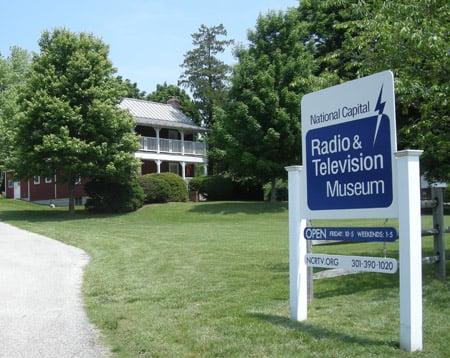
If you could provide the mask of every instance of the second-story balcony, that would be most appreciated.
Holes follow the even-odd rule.
[[[178,154],[206,156],[206,146],[204,142],[185,141],[172,139],[168,139],[160,138],[158,144],[158,138],[154,137],[147,137],[141,136],[140,141],[141,145],[140,150],[147,151]]]

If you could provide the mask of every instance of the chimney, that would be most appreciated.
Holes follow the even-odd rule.
[[[178,110],[182,109],[181,108],[181,105],[179,100],[178,97],[171,97],[167,100],[167,104],[171,105],[174,108]]]

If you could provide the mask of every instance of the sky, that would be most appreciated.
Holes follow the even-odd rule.
[[[119,74],[137,83],[139,88],[148,92],[154,91],[158,83],[176,84],[181,72],[180,66],[186,52],[192,48],[191,34],[197,31],[201,24],[212,26],[222,23],[228,31],[228,38],[234,39],[238,43],[246,43],[248,29],[253,28],[259,15],[271,10],[284,10],[298,5],[298,0],[190,0],[173,0],[169,1],[157,0],[109,0],[58,0],[0,0],[0,54],[7,57],[10,46],[18,46],[25,49],[38,52],[39,48],[37,42],[42,32],[57,27],[64,27],[77,32],[83,31],[91,32],[110,46],[110,57]],[[236,63],[230,48],[223,56],[223,60],[229,64]]]

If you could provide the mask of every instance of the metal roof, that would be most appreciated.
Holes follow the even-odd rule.
[[[128,110],[135,120],[137,124],[176,128],[190,129],[200,131],[204,131],[205,129],[196,125],[191,118],[188,117],[183,113],[169,104],[160,103],[138,99],[124,98],[119,105],[119,108]]]

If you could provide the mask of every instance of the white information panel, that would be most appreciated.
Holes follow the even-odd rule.
[[[387,273],[393,274],[393,273],[397,272],[398,265],[396,259],[375,257],[355,256],[334,255],[322,254],[306,254],[305,259],[306,265],[311,267],[332,268],[338,268],[357,271]]]

